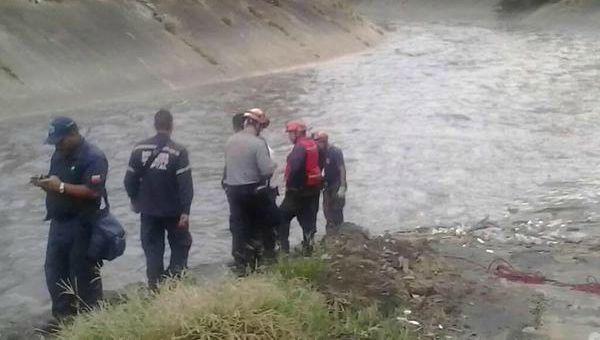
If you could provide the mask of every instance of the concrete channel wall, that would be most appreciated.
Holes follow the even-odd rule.
[[[179,89],[198,84],[204,84],[254,75],[301,64],[315,62],[367,48],[381,38],[383,32],[357,14],[341,0],[96,0],[5,0],[0,3],[0,105],[3,109],[0,118],[18,116],[35,112],[47,112],[96,102]]]

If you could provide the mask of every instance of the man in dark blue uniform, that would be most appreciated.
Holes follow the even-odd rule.
[[[141,213],[141,239],[146,258],[148,284],[154,290],[165,275],[178,276],[187,266],[188,255],[192,242],[192,238],[189,229],[189,216],[193,195],[193,184],[187,149],[170,139],[173,129],[173,117],[168,110],[160,110],[155,114],[154,123],[157,134],[153,137],[136,144],[129,160],[129,166],[124,180],[125,188],[135,210]],[[170,265],[165,272],[164,266],[165,232],[166,230],[171,251]]]
[[[59,320],[74,315],[79,311],[94,307],[102,296],[102,284],[100,274],[101,261],[87,257],[92,229],[91,222],[98,214],[102,198],[105,194],[105,185],[108,167],[108,163],[104,153],[95,146],[89,143],[79,134],[77,125],[71,118],[57,117],[51,123],[46,143],[55,145],[55,151],[52,157],[48,176],[40,178],[32,178],[32,183],[47,192],[46,200],[47,214],[46,219],[51,221],[46,254],[45,270],[47,286],[52,300],[52,315]]]
[[[314,137],[319,148],[321,167],[324,173],[323,208],[324,214],[326,221],[326,231],[329,233],[336,230],[344,221],[343,210],[345,203],[345,195],[347,190],[346,171],[343,153],[339,148],[329,143],[328,134],[324,132],[317,132]]]

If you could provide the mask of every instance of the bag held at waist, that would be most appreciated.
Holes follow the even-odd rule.
[[[126,246],[126,233],[120,222],[110,212],[107,198],[105,193],[104,197],[106,204],[106,208],[100,211],[99,216],[92,221],[92,233],[90,243],[88,250],[88,256],[95,259],[111,261],[120,256],[124,253]]]

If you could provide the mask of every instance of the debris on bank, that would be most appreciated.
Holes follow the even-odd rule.
[[[395,313],[397,321],[426,338],[494,338],[503,339],[530,338],[532,333],[541,339],[564,338],[565,334],[584,339],[598,330],[597,301],[600,294],[600,282],[596,277],[600,255],[597,251],[600,240],[594,237],[588,237],[580,241],[574,239],[586,233],[568,221],[535,219],[500,224],[486,218],[470,226],[459,224],[447,227],[419,228],[371,237],[362,227],[345,223],[338,234],[325,236],[324,244],[327,273],[322,288],[331,299],[350,299],[359,304],[377,301],[381,307]]]
[[[377,301],[384,310],[399,311],[396,319],[425,334],[433,335],[443,333],[456,327],[455,320],[460,313],[460,306],[465,297],[473,291],[473,283],[463,279],[458,271],[430,247],[430,243],[423,235],[389,234],[370,238],[368,234],[355,225],[345,223],[338,234],[327,236],[324,240],[328,261],[326,278],[322,286],[327,295],[337,298],[353,299],[353,302],[368,304]]]
[[[593,282],[566,285],[537,271],[533,271],[518,256],[509,258],[514,265],[498,256],[506,253],[507,248],[471,233],[435,233],[425,229],[372,236],[357,224],[345,223],[336,234],[326,235],[316,257],[283,259],[263,272],[240,280],[227,278],[209,285],[184,283],[163,289],[156,297],[149,299],[143,294],[134,294],[90,314],[82,315],[60,332],[64,339],[105,338],[108,330],[118,338],[157,335],[156,339],[187,334],[218,334],[220,338],[235,337],[242,338],[250,334],[265,338],[396,339],[489,339],[527,339],[534,335],[540,339],[558,338],[566,332],[588,336],[595,331],[596,295],[600,290],[600,284]],[[529,250],[519,254],[512,245],[508,247],[518,255],[531,254]],[[498,254],[487,252],[493,247]]]

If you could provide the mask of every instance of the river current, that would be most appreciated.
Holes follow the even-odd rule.
[[[231,114],[238,110],[262,106],[273,119],[265,134],[279,165],[276,182],[281,183],[285,157],[291,147],[283,131],[286,120],[302,118],[315,130],[328,130],[332,142],[344,150],[349,180],[346,219],[368,228],[372,234],[415,227],[474,223],[486,216],[499,223],[510,223],[512,215],[534,216],[548,224],[580,230],[585,235],[598,235],[600,174],[599,108],[600,44],[594,35],[550,32],[501,24],[482,26],[442,22],[394,22],[383,43],[365,52],[301,70],[177,92],[150,100],[106,105],[67,113],[78,121],[86,138],[104,150],[110,162],[108,189],[114,214],[124,223],[129,233],[126,255],[104,266],[105,289],[117,289],[127,284],[144,280],[145,264],[139,238],[139,218],[130,211],[122,183],[132,145],[152,134],[152,114],[163,105],[175,114],[175,140],[189,148],[196,191],[191,216],[194,242],[190,258],[191,267],[226,262],[230,257],[230,234],[228,230],[228,206],[220,185],[224,144],[231,131]],[[6,119],[0,127],[0,311],[0,328],[47,311],[50,303],[43,277],[43,264],[48,225],[44,220],[44,194],[28,185],[29,176],[46,172],[52,149],[43,145],[49,117]],[[294,243],[300,240],[299,226],[292,224]],[[323,232],[323,220],[320,216],[319,233]]]

